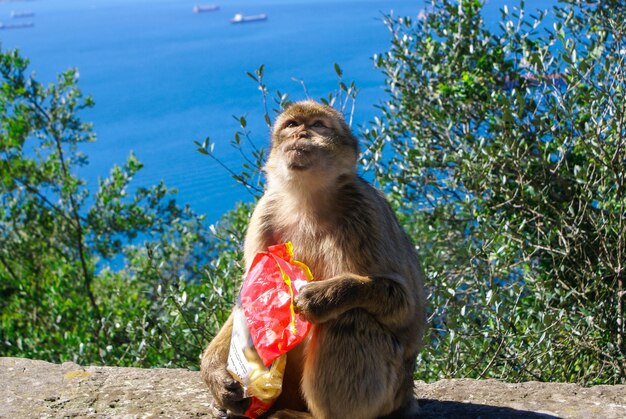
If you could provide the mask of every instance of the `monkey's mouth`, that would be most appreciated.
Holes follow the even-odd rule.
[[[311,144],[296,143],[288,145],[284,148],[284,152],[286,159],[288,168],[292,170],[306,170],[312,165],[313,161],[314,148]]]

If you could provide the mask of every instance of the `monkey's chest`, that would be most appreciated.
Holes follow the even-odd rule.
[[[350,250],[349,241],[344,238],[338,230],[330,231],[327,229],[316,229],[306,225],[306,223],[305,223],[284,228],[277,232],[276,242],[282,242],[291,241],[293,245],[295,259],[303,262],[310,268],[315,280],[324,280],[343,273],[356,271],[355,267],[353,263],[354,258],[350,258]]]

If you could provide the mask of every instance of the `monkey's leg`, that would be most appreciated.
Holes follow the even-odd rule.
[[[353,309],[343,314],[336,319],[314,327],[303,374],[302,389],[310,411],[316,419],[347,418],[364,419],[387,415],[402,407],[406,402],[407,394],[412,394],[412,380],[408,380],[403,361],[403,348],[387,328],[374,319],[372,315],[362,309]]]

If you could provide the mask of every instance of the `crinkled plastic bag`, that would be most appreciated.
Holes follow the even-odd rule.
[[[282,391],[282,382],[286,359],[286,353],[304,339],[310,328],[310,324],[295,314],[293,301],[302,285],[313,279],[308,267],[302,263],[293,259],[293,247],[289,242],[269,247],[267,252],[257,253],[244,280],[237,304],[233,310],[234,320],[227,368],[233,377],[242,383],[246,397],[251,397],[252,401],[245,415],[253,419],[267,411]]]

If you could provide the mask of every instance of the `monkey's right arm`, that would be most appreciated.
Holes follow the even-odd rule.
[[[201,363],[201,374],[209,389],[218,408],[224,414],[217,416],[226,416],[226,412],[241,415],[249,407],[250,399],[243,397],[243,389],[240,383],[233,378],[226,368],[233,326],[233,317],[232,312],[229,318],[204,352]],[[262,197],[257,204],[250,221],[246,234],[244,249],[244,262],[247,270],[256,253],[266,249],[269,244],[270,235],[263,221],[266,213],[266,201]]]
[[[383,324],[394,326],[403,324],[414,311],[417,297],[411,295],[406,284],[406,280],[399,275],[395,274],[368,276],[363,276],[351,274],[344,274],[327,280],[308,283],[300,291],[295,300],[295,310],[311,323],[319,324],[335,318],[349,310],[356,308],[362,308],[374,316]]]
[[[229,417],[229,414],[242,415],[248,407],[250,403],[250,399],[243,396],[244,393],[241,384],[230,375],[226,368],[230,345],[233,323],[233,316],[232,313],[222,328],[203,353],[201,363],[201,375],[213,397],[216,410],[213,414],[217,417]]]

